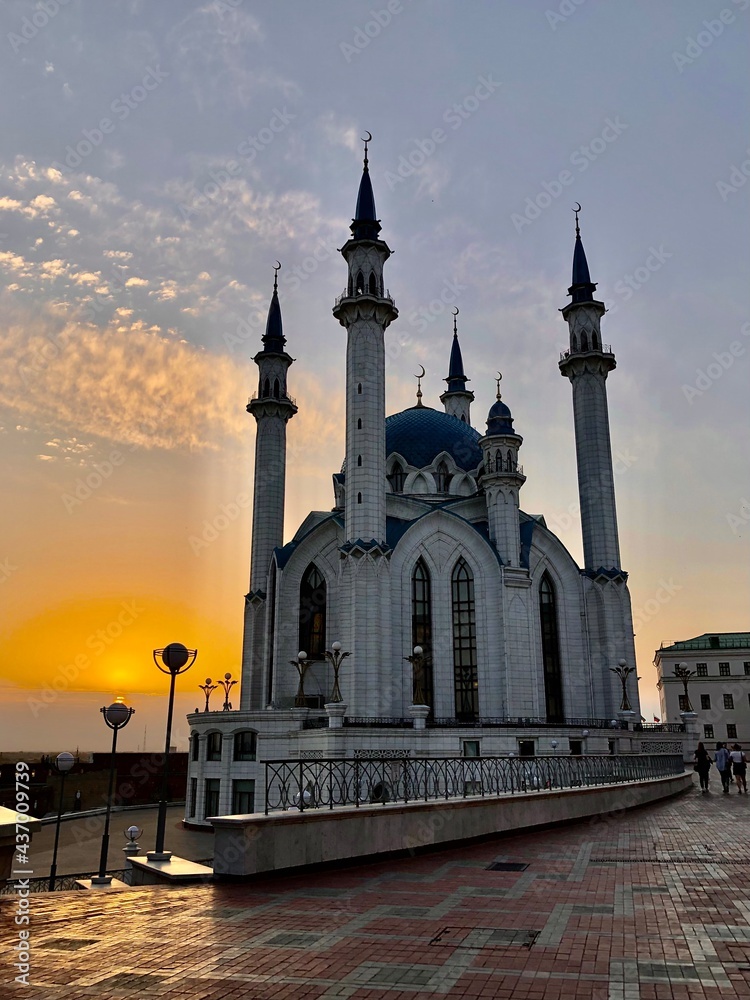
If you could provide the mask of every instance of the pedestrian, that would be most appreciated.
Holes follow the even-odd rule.
[[[709,790],[709,773],[712,761],[702,742],[699,742],[694,755],[694,770],[698,772],[702,792],[706,794]]]
[[[731,761],[729,753],[724,743],[719,742],[716,744],[715,763],[720,774],[724,794],[729,794],[731,781]]]
[[[739,744],[734,743],[730,752],[730,757],[732,764],[732,769],[738,789],[738,794],[747,793],[747,783],[746,779],[747,761],[746,757]]]

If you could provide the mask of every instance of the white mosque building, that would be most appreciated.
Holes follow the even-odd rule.
[[[596,299],[577,222],[569,303],[560,311],[569,328],[569,346],[559,360],[560,373],[571,382],[584,557],[581,568],[540,515],[522,511],[521,436],[501,393],[477,430],[472,424],[472,400],[455,327],[441,408],[424,405],[420,388],[415,406],[386,417],[385,333],[399,315],[383,276],[390,252],[377,219],[366,148],[351,236],[340,250],[346,264],[345,287],[332,312],[346,332],[346,456],[340,472],[333,472],[333,509],[310,512],[289,542],[283,543],[287,423],[298,411],[288,380],[293,358],[287,353],[276,281],[260,352],[258,387],[246,409],[257,421],[250,590],[246,597],[240,709],[190,714],[191,744],[186,823],[207,826],[207,817],[264,809],[264,761],[286,759],[423,757],[598,752],[630,749],[627,731],[612,721],[641,720],[635,671],[627,684],[632,713],[620,712],[623,689],[616,665],[635,666],[631,604],[619,549],[606,385],[616,359],[599,332],[605,305]],[[333,660],[341,661],[337,686]]]

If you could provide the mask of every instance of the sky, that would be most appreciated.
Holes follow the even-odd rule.
[[[643,713],[660,715],[652,657],[660,643],[710,632],[748,630],[750,322],[748,267],[750,142],[747,64],[750,0],[653,2],[451,0],[131,2],[7,0],[0,12],[0,446],[2,469],[0,556],[0,750],[104,750],[110,741],[98,709],[121,695],[137,712],[117,744],[128,751],[163,747],[168,680],[155,666],[151,651],[175,640],[199,650],[196,664],[179,679],[173,743],[185,747],[185,713],[203,702],[198,683],[240,669],[242,605],[249,578],[254,420],[244,409],[258,379],[255,365],[277,260],[292,393],[300,410],[288,427],[287,540],[310,510],[333,507],[331,480],[344,454],[344,331],[330,314],[347,274],[337,249],[346,241],[361,172],[363,135],[371,131],[370,168],[383,237],[394,251],[385,278],[401,314],[388,331],[387,413],[413,405],[418,366],[425,365],[424,403],[438,408],[448,364],[454,307],[479,430],[494,399],[496,370],[524,443],[522,509],[543,516],[580,563],[581,552],[570,384],[556,367],[568,333],[558,310],[568,302],[576,204],[593,281],[609,310],[601,327],[618,360],[608,385],[622,561],[630,576]]]

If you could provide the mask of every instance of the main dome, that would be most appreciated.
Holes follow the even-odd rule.
[[[386,436],[386,457],[398,452],[408,464],[416,468],[424,468],[430,465],[441,452],[447,452],[453,459],[458,467],[468,472],[475,471],[482,461],[482,453],[478,443],[481,435],[467,423],[449,414],[428,407],[421,406],[410,408],[387,417],[385,422]]]

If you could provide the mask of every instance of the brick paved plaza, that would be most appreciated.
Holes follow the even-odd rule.
[[[6,967],[0,996],[62,1000],[159,997],[174,1000],[222,1000],[226,998],[341,998],[387,1000],[429,997],[612,1000],[750,997],[750,808],[746,796],[717,794],[715,781],[711,796],[701,796],[697,790],[657,806],[625,813],[622,817],[513,836],[432,854],[357,867],[239,884],[206,885],[188,889],[142,889],[111,893],[68,893],[34,897],[32,903],[32,987],[15,985]],[[14,937],[10,899],[0,906],[4,938]],[[494,861],[529,866],[519,871],[488,871]]]

